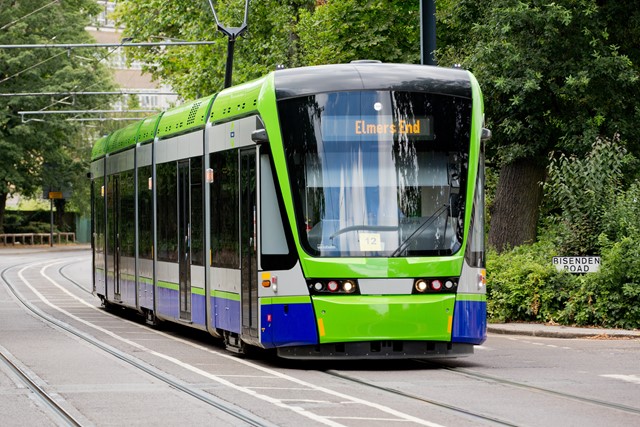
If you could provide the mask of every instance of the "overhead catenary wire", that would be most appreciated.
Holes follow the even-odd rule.
[[[79,96],[102,95],[108,96],[113,95],[156,95],[160,96],[167,95],[180,95],[176,92],[168,91],[152,91],[142,90],[138,91],[134,90],[123,90],[121,91],[85,91],[53,92],[28,92],[6,93],[0,93],[0,97],[25,97],[48,96]]]
[[[19,22],[40,11],[57,3],[61,0],[53,0],[53,1],[31,12],[24,16],[6,24],[4,26],[0,27],[0,30],[4,30]]]
[[[22,74],[22,73],[26,72],[43,64],[64,54],[66,52],[62,52],[60,53],[52,56],[22,70],[10,76],[4,78],[4,79],[0,80],[0,83],[3,83]]]
[[[163,42],[133,42],[111,43],[63,43],[55,44],[51,43],[43,44],[28,44],[6,45],[0,45],[0,49],[64,49],[66,50],[78,48],[99,48],[122,47],[139,47],[172,46],[206,45],[212,45],[218,43],[214,41],[167,41]]]

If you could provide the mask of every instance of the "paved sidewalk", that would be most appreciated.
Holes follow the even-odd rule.
[[[74,250],[90,250],[91,248],[90,244],[75,243],[64,244],[54,244],[53,246],[47,245],[26,245],[18,244],[5,246],[0,244],[0,255],[17,255],[44,252],[60,252]]]
[[[531,336],[561,338],[585,338],[618,339],[640,339],[640,330],[607,329],[603,328],[596,328],[576,327],[529,323],[506,323],[502,324],[488,324],[488,332],[498,334],[524,335]]]

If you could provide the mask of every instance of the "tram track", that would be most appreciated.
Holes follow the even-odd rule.
[[[53,418],[60,421],[63,425],[74,426],[82,426],[82,424],[62,406],[45,390],[23,369],[14,362],[11,357],[5,349],[0,348],[0,362],[23,384],[31,391],[32,395],[41,405],[49,411]]]
[[[0,277],[5,286],[20,303],[36,317],[66,333],[76,337],[147,374],[171,387],[229,415],[251,426],[274,426],[270,422],[227,402],[220,400],[198,388],[189,385],[168,374],[157,369],[147,363],[124,352],[48,314],[30,302],[13,284],[7,273],[12,270],[44,264],[53,264],[55,260],[33,263],[26,263],[5,268],[0,271]],[[34,383],[34,392],[43,399],[50,400],[55,404],[54,400],[47,399],[46,394]],[[9,360],[2,356],[2,361],[15,367]],[[57,269],[59,273],[66,266],[62,266]],[[68,281],[68,276],[61,274]],[[22,378],[29,378],[22,375],[18,375]],[[76,286],[83,287],[76,282]],[[72,426],[81,424],[68,424]]]
[[[515,388],[531,392],[547,394],[556,398],[568,399],[580,403],[594,405],[601,408],[626,412],[636,415],[640,415],[640,409],[616,403],[586,397],[522,383],[485,374],[464,368],[454,367],[442,362],[416,359],[413,362],[435,369],[445,370],[454,374],[480,381],[492,383]],[[479,421],[488,422],[494,425],[511,426],[520,425],[514,422],[472,411],[466,408],[454,405],[390,387],[386,387],[367,380],[355,377],[336,370],[329,369],[321,371],[328,375],[359,385],[386,392],[392,395],[399,396],[426,403],[433,406],[444,409],[465,417],[473,421]]]
[[[94,337],[83,331],[87,329],[72,322],[71,326],[67,322],[74,320],[92,327],[100,333],[104,333],[128,345],[135,345],[138,351],[148,355],[160,357],[167,361],[220,384],[259,399],[276,407],[293,411],[301,415],[325,425],[349,425],[340,423],[351,418],[348,410],[344,413],[333,412],[329,414],[318,411],[313,406],[322,405],[326,399],[326,404],[343,404],[347,401],[349,405],[359,404],[380,411],[384,414],[392,415],[402,422],[410,421],[416,424],[429,425],[440,425],[420,417],[412,416],[401,410],[395,410],[374,400],[354,397],[354,393],[361,394],[356,391],[345,394],[338,391],[339,387],[326,388],[318,385],[323,383],[316,380],[309,382],[248,360],[217,352],[206,346],[180,337],[170,337],[182,344],[189,345],[199,351],[206,351],[220,357],[262,372],[263,378],[271,377],[273,381],[259,385],[254,383],[250,384],[234,381],[225,376],[225,372],[212,372],[179,359],[175,354],[159,352],[151,347],[146,347],[127,338],[118,338],[116,333],[108,327],[104,328],[85,319],[74,315],[63,308],[52,305],[43,298],[51,298],[54,302],[58,296],[57,288],[79,301],[84,300],[85,305],[92,303],[79,292],[75,292],[74,286],[89,294],[85,284],[75,281],[70,269],[76,261],[58,259],[10,267],[0,271],[0,282],[4,281],[9,289],[28,310],[34,311],[15,294],[22,290],[20,283],[24,283],[35,291],[26,281],[30,282],[43,294],[40,301],[66,316],[72,316],[62,318],[56,313],[57,318],[47,321],[56,327],[64,329],[58,322],[68,325],[71,329],[68,333],[87,341],[87,338],[76,333],[87,335],[90,343],[117,358],[152,376],[175,389],[218,409],[249,425],[272,425],[274,424],[250,413],[242,408],[232,408],[232,410],[240,409],[241,417],[217,406],[216,403],[227,406],[227,402],[218,400],[216,396],[204,391],[201,386],[196,387],[150,365],[158,366],[153,360],[145,358],[145,361],[115,348],[103,341],[102,335]],[[328,366],[320,370],[316,366],[313,370],[321,375],[325,374],[359,385],[352,390],[367,388],[375,391],[374,395],[382,391],[400,397],[422,403],[423,408],[432,407],[444,414],[449,414],[455,419],[466,420],[468,425],[500,425],[505,426],[522,425],[521,421],[512,421],[509,415],[500,414],[492,415],[484,412],[482,408],[470,408],[455,402],[426,397],[422,395],[380,385],[373,381],[357,377],[342,370],[335,370]],[[423,365],[427,369],[432,368],[458,375],[462,375],[486,383],[493,383],[522,389],[530,392],[552,394],[556,398],[561,397],[612,409],[624,411],[635,415],[640,414],[640,409],[554,391],[487,375],[465,368],[458,367],[455,362],[414,360],[415,367]],[[264,393],[257,390],[272,390],[285,389],[291,386],[276,381],[287,381],[310,395],[298,395],[292,399],[286,392],[282,394]],[[29,276],[27,268],[38,269],[40,275],[52,285],[48,290]],[[369,415],[373,421],[386,422],[394,418],[371,415],[365,413],[365,417]],[[48,310],[35,300],[31,298],[30,305],[40,311]],[[107,315],[111,315],[93,304],[92,308]],[[408,401],[395,398],[396,403],[403,405]],[[328,399],[319,398],[320,394],[332,397]],[[98,345],[91,343],[91,339],[96,340]],[[448,419],[443,425],[451,425]],[[154,332],[165,336],[163,332]],[[308,396],[313,400],[305,400]],[[61,262],[66,264],[57,266]],[[17,274],[20,270],[24,274]],[[241,418],[247,416],[249,420]],[[46,292],[56,293],[50,295]],[[124,320],[133,324],[130,320]],[[282,365],[279,361],[276,365]],[[366,391],[365,395],[371,395]],[[212,400],[213,404],[206,400]],[[121,319],[120,315],[115,317]]]
[[[65,272],[66,268],[77,263],[70,263],[62,266],[58,268],[58,274],[70,283],[74,285],[77,288],[86,293],[91,295],[92,291],[91,290],[86,288],[80,283],[73,279],[67,274]],[[78,263],[81,262],[80,260]]]
[[[546,388],[523,383],[477,372],[469,369],[457,367],[453,367],[445,363],[432,361],[416,360],[416,362],[427,365],[433,368],[442,369],[446,370],[455,374],[482,381],[487,381],[524,390],[529,391],[547,394],[553,396],[598,406],[603,408],[617,410],[637,415],[640,415],[640,408],[636,408],[620,404],[563,392]]]
[[[359,405],[378,411],[382,414],[387,414],[388,418],[380,418],[381,415],[374,419],[386,422],[390,419],[396,419],[405,422],[409,421],[417,425],[440,426],[439,424],[398,411],[381,404],[310,383],[257,364],[222,353],[213,352],[218,356],[260,371],[267,375],[271,376],[277,381],[285,381],[310,392],[326,394],[336,401]],[[172,378],[136,358],[132,357],[89,335],[55,318],[51,318],[36,307],[15,295],[26,307],[40,317],[44,314],[44,319],[48,322],[87,342],[168,384],[173,388],[177,389],[216,407],[208,401],[216,398],[215,397]],[[162,358],[181,367],[218,382],[229,387],[265,401],[277,407],[288,409],[322,424],[334,426],[344,426],[337,420],[341,418],[350,419],[349,414],[345,414],[339,417],[318,414],[290,403],[291,397],[276,397],[266,394],[258,393],[250,387],[236,385],[220,377],[184,363],[170,356],[161,354],[145,348],[140,345],[136,345],[139,350]],[[274,425],[252,415],[248,414],[249,418],[235,417],[242,420],[248,425]],[[89,323],[60,308],[55,307],[41,297],[42,302],[75,320],[90,326]],[[48,276],[44,270],[52,267],[56,263],[49,261],[47,267],[40,270],[40,275],[56,286],[61,287],[54,279]],[[175,340],[201,350],[213,351],[196,343],[188,342],[182,338],[170,337]],[[10,286],[6,268],[0,274],[1,278],[14,294],[19,292],[14,286]],[[65,271],[66,266],[63,265],[56,270],[64,280],[73,280]],[[96,325],[92,325],[95,329],[116,338],[116,334]],[[117,338],[130,345],[135,345],[132,341],[124,338]],[[66,286],[64,292],[71,295]],[[82,284],[76,283],[72,285],[82,287]],[[228,410],[219,408],[232,415]],[[74,296],[78,301],[82,298]],[[162,331],[157,333],[165,335]]]
[[[425,403],[454,413],[466,417],[472,421],[483,421],[498,425],[516,427],[517,424],[501,419],[471,411],[462,407],[426,398],[425,397],[388,387],[381,386],[334,370],[324,370],[325,374],[363,386],[369,387],[389,393],[396,396],[400,396]]]

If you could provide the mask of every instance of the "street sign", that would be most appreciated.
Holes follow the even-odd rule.
[[[558,271],[566,271],[572,273],[593,273],[599,271],[600,263],[600,256],[558,256],[553,258],[553,264]]]
[[[63,192],[51,191],[49,192],[48,193],[48,199],[63,199]]]

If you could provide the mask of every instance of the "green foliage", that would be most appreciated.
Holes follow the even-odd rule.
[[[49,212],[36,211],[36,212],[25,212],[7,212],[4,225],[6,233],[49,233],[51,230],[50,220],[48,223],[46,218],[49,216]],[[54,232],[58,231],[57,227],[54,226]]]
[[[597,239],[603,228],[603,217],[614,203],[621,181],[626,152],[617,139],[612,140],[597,138],[588,154],[583,158],[561,154],[557,157],[551,155],[548,170],[548,177],[545,188],[549,203],[561,210],[559,244],[561,252],[575,255],[594,254],[598,248]]]
[[[52,115],[34,120],[32,116],[20,117],[18,111],[56,110],[67,109],[72,101],[73,108],[80,110],[98,109],[106,107],[111,100],[105,96],[81,96],[74,99],[58,97],[54,99],[38,96],[34,97],[4,97],[0,100],[0,197],[4,201],[4,194],[18,192],[26,196],[38,193],[43,186],[69,190],[78,180],[77,174],[86,175],[86,165],[75,150],[79,141],[86,145],[86,139],[80,139],[82,129],[80,125],[64,120],[68,117]],[[53,49],[0,49],[0,91],[4,93],[80,91],[105,91],[114,90],[110,75],[95,49],[74,49],[69,51]],[[60,2],[52,2],[45,0],[27,0],[12,3],[10,7],[2,7],[0,39],[0,44],[92,43],[92,39],[85,30],[91,15],[99,12],[99,5],[93,0],[72,0]],[[2,228],[4,207],[0,207],[0,231]],[[56,173],[46,173],[50,170],[45,164],[56,167]],[[41,8],[39,12],[31,13]]]
[[[488,314],[491,321],[529,321],[556,322],[563,319],[560,313],[570,299],[571,294],[575,287],[574,278],[568,274],[558,274],[550,261],[555,254],[553,246],[547,243],[537,243],[532,245],[523,245],[499,255],[493,251],[489,254],[487,267]]]
[[[326,63],[346,62],[356,59],[377,59],[389,62],[418,62],[420,56],[418,2],[357,0],[317,2],[312,0],[264,0],[259,2],[251,2],[247,35],[237,40],[235,46],[234,83],[241,83],[261,76],[281,65],[288,67]],[[128,56],[146,64],[145,69],[155,77],[168,83],[185,98],[189,99],[220,91],[223,86],[227,46],[227,38],[216,30],[213,16],[207,2],[153,0],[145,1],[126,0],[118,2],[115,16],[119,23],[125,25],[125,36],[132,37],[134,41],[155,41],[168,38],[176,40],[210,40],[215,42],[212,46],[129,49]],[[243,18],[244,0],[219,0],[215,4],[219,19],[225,26],[239,26]]]
[[[589,285],[594,296],[592,320],[588,323],[593,323],[624,328],[640,328],[640,239],[637,235],[632,237],[626,237],[616,242],[607,242],[603,249],[603,261],[600,272]]]
[[[483,88],[488,124],[493,131],[493,140],[487,145],[491,156],[503,163],[511,163],[521,158],[543,158],[551,149],[581,155],[589,150],[588,142],[600,135],[619,133],[624,141],[637,141],[640,136],[637,126],[638,110],[628,107],[636,104],[640,90],[639,66],[626,55],[634,49],[620,49],[621,39],[613,39],[609,27],[628,27],[632,34],[638,34],[627,20],[617,20],[623,14],[616,8],[599,6],[595,0],[561,0],[553,2],[538,0],[523,2],[508,0],[491,0],[479,6],[473,2],[444,2],[438,14],[441,31],[462,31],[464,35],[442,37],[448,43],[439,49],[440,65],[459,63],[473,71]],[[615,34],[622,38],[623,30],[616,28]],[[630,6],[629,10],[636,18],[638,14]]]
[[[151,0],[143,2],[135,0],[118,1],[115,17],[118,22],[126,27],[123,35],[136,42],[169,40],[214,41],[214,45],[192,46],[157,47],[142,49],[128,49],[128,59],[141,61],[153,77],[168,84],[186,99],[191,99],[217,92],[223,88],[228,39],[216,27],[214,17],[207,1],[194,2],[190,0]],[[259,77],[275,69],[277,65],[294,66],[298,64],[297,36],[294,30],[300,12],[313,6],[314,2],[310,0],[265,0],[251,3],[247,33],[236,40],[235,45],[233,82],[237,84]],[[245,0],[221,0],[214,2],[219,20],[225,27],[239,27],[243,20]]]
[[[397,0],[389,1],[355,0],[345,0],[341,1],[329,1],[312,11],[302,11],[300,22],[296,28],[299,35],[302,54],[302,62],[309,65],[332,63],[343,63],[361,59],[370,59],[396,63],[417,63],[420,59],[419,2],[409,2]]]
[[[605,247],[609,247],[611,242],[620,241],[628,237],[636,240],[640,240],[640,181],[636,181],[630,185],[629,189],[625,192],[618,194],[612,207],[606,210],[603,216],[603,230],[605,235],[601,237],[601,246]]]
[[[611,206],[600,218],[600,226],[603,231],[599,236],[597,244],[600,248],[601,264],[599,272],[579,275],[555,271],[551,262],[552,256],[565,255],[555,243],[558,226],[548,225],[539,243],[522,246],[500,254],[490,253],[488,259],[488,312],[491,321],[528,321],[551,322],[567,325],[586,325],[606,327],[617,327],[631,329],[640,327],[640,182],[635,182],[628,190],[617,195]]]

